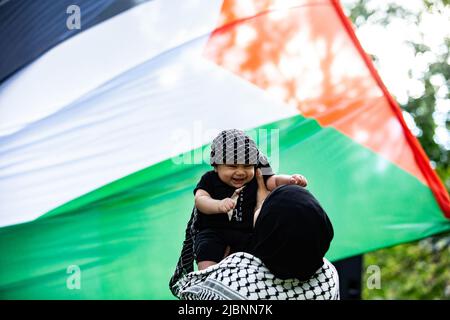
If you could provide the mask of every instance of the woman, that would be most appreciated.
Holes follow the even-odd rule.
[[[328,249],[334,234],[332,225],[327,215],[318,202],[307,190],[295,185],[285,185],[277,188],[269,194],[262,180],[260,172],[258,172],[258,207],[255,212],[254,233],[247,251],[235,253],[225,258],[218,264],[201,271],[191,272],[182,276],[171,288],[175,295],[181,299],[196,300],[224,299],[247,300],[262,300],[273,299],[286,300],[323,299],[328,300],[339,299],[339,285],[338,274],[334,267],[324,256]]]

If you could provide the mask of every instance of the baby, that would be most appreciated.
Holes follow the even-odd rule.
[[[308,184],[304,176],[298,174],[290,175],[275,175],[272,170],[266,158],[258,149],[254,141],[242,131],[233,129],[223,131],[213,140],[211,148],[211,157],[210,162],[214,169],[205,173],[201,178],[194,191],[195,203],[198,213],[196,224],[198,230],[194,242],[194,255],[197,262],[198,269],[202,270],[217,263],[230,253],[245,251],[249,239],[252,232],[253,217],[256,206],[257,184],[255,174],[256,169],[260,169],[267,188],[270,191],[281,185],[288,184],[296,184],[304,187]]]

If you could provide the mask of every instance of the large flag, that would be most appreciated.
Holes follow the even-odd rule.
[[[223,129],[237,128],[249,131],[278,173],[301,173],[309,179],[308,189],[320,200],[333,222],[336,236],[326,257],[335,260],[418,239],[450,230],[450,203],[448,194],[429,164],[429,160],[406,126],[399,108],[361,47],[338,2],[330,0],[257,1],[249,0],[79,1],[75,0],[47,1],[37,6],[34,1],[17,0],[0,3],[0,228],[0,298],[79,299],[155,299],[171,298],[168,283],[179,256],[186,226],[193,204],[192,190],[203,173],[211,169],[208,163],[209,142]]]

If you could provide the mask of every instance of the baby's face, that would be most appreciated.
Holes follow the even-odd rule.
[[[239,188],[252,180],[255,174],[254,165],[232,165],[220,164],[215,167],[215,170],[218,174],[220,179],[226,184],[235,188]]]

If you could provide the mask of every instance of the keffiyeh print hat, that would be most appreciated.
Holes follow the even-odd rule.
[[[260,165],[264,166],[268,164],[267,158],[261,153],[259,151],[255,142],[247,135],[243,131],[235,129],[223,130],[213,141],[211,147],[210,165],[225,164],[247,164]]]
[[[309,279],[323,264],[323,259],[329,247],[334,234],[332,225],[327,215],[314,196],[305,189],[296,185],[284,185],[275,189],[265,200],[255,224],[253,237],[250,245],[249,252],[261,259],[266,266],[277,278],[284,279],[295,278],[303,281]]]

